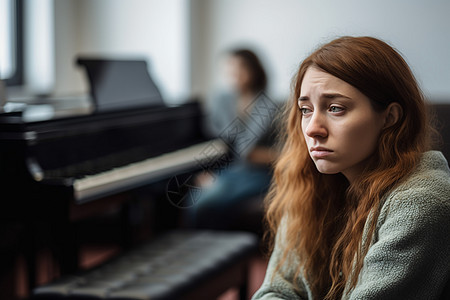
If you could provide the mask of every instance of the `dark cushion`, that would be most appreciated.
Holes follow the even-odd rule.
[[[66,277],[47,285],[36,288],[33,293],[33,299],[114,299],[118,300],[157,299],[181,299],[185,293],[190,293],[198,287],[209,278],[217,275],[231,266],[242,263],[242,259],[248,259],[250,255],[257,247],[257,239],[253,234],[238,232],[192,231],[173,231],[153,241],[119,257],[93,270],[74,276]]]

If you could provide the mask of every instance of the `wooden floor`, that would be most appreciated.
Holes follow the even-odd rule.
[[[81,250],[81,255],[80,259],[81,267],[88,269],[112,257],[120,252],[120,248],[112,245],[84,245]],[[48,251],[42,250],[38,255],[37,269],[38,267],[37,284],[44,284],[52,280],[58,276],[54,262],[52,261],[50,253]],[[249,295],[253,295],[263,281],[267,265],[267,259],[258,256],[252,259],[249,272]],[[24,259],[19,257],[16,264],[17,266],[15,271],[16,299],[27,299],[27,277]],[[233,300],[238,299],[238,289],[230,289],[217,299],[220,300]],[[1,297],[2,300],[7,300],[9,299],[4,299]]]

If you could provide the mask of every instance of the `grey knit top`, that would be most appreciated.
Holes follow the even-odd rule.
[[[381,208],[374,234],[355,288],[344,292],[342,299],[381,299],[385,300],[394,299],[422,300],[429,299],[450,299],[450,172],[447,162],[440,151],[425,152],[418,167],[407,179],[387,196]],[[252,299],[313,299],[308,282],[302,277],[295,278],[296,285],[294,285],[294,274],[298,266],[298,260],[291,255],[289,263],[285,265],[274,275],[274,270],[283,252],[283,226],[280,226],[274,250],[271,256],[264,282]],[[368,238],[363,232],[363,241]]]

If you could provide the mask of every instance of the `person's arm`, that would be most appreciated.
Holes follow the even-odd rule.
[[[450,270],[450,214],[449,195],[444,194],[444,198],[432,196],[430,190],[421,192],[406,190],[396,195],[383,206],[379,221],[379,231],[375,233],[375,241],[368,251],[356,286],[344,299],[381,299],[385,300],[394,299],[441,299],[445,286],[449,284]]]
[[[255,146],[250,152],[247,157],[248,161],[254,164],[261,165],[270,165],[275,162],[278,156],[278,151],[274,147],[262,146]]]
[[[301,278],[298,278],[297,282],[301,282],[302,286],[295,287],[293,284],[293,279],[297,265],[295,264],[285,264],[281,269],[277,270],[275,269],[283,254],[283,236],[282,231],[283,226],[282,225],[278,231],[274,250],[270,258],[264,281],[258,291],[253,295],[252,300],[272,300],[281,299],[304,300],[309,299]]]
[[[255,146],[251,149],[247,156],[247,160],[253,164],[264,165],[271,165],[275,162],[279,155],[281,150],[281,145],[276,142],[279,125],[278,121],[275,118],[270,124],[263,135],[259,139]]]

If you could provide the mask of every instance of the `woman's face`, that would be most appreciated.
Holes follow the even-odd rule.
[[[236,91],[241,92],[245,92],[249,88],[251,81],[251,76],[250,72],[241,57],[235,56],[230,56],[227,61],[227,74],[231,85]]]
[[[343,173],[350,182],[361,174],[367,160],[376,149],[380,134],[386,119],[385,113],[376,112],[372,107],[369,99],[357,89],[340,79],[313,67],[308,67],[301,85],[301,91],[298,104],[302,114],[301,128],[311,157],[319,172],[327,174]]]

